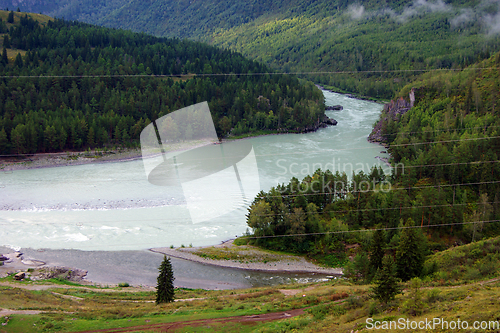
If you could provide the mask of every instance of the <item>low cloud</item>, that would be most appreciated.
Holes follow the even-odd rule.
[[[361,19],[363,17],[365,10],[364,6],[360,5],[350,5],[347,11],[349,15],[350,15],[352,19],[357,20]]]
[[[434,2],[423,0],[416,0],[413,5],[418,8],[422,8],[428,11],[433,12],[439,12],[448,11],[452,8],[448,5],[442,0],[438,0]]]
[[[491,35],[500,33],[500,12],[495,13],[497,14],[491,15],[487,15],[483,17],[483,24],[484,24],[486,28],[487,34]]]
[[[443,0],[432,1],[422,0],[415,0],[412,5],[412,6],[405,8],[401,15],[397,19],[401,22],[405,22],[412,17],[420,13],[431,12],[444,12],[449,11],[453,8],[451,6],[446,4]]]
[[[451,26],[454,28],[465,24],[473,20],[476,16],[473,10],[469,8],[465,9],[461,9],[460,14],[452,19],[450,21]]]

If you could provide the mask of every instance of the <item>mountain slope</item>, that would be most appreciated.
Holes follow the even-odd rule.
[[[343,0],[297,0],[285,1],[255,0],[244,2],[233,0],[216,1],[156,0],[146,2],[135,0],[128,1],[78,0],[69,1],[56,0],[47,5],[44,0],[0,0],[0,7],[20,6],[22,10],[42,11],[56,16],[165,36],[196,39],[234,50],[281,70],[297,72],[311,71],[344,72],[355,72],[347,74],[309,75],[305,78],[342,90],[379,98],[390,98],[418,73],[411,70],[424,70],[434,68],[464,67],[479,60],[487,58],[490,53],[500,50],[500,21],[499,6],[497,2],[471,0],[467,1],[383,1],[365,0],[353,4]],[[368,73],[358,71],[377,71]]]
[[[386,145],[394,167],[389,178],[381,170],[373,167],[369,173],[355,172],[350,179],[345,173],[318,170],[301,180],[294,178],[287,184],[278,185],[267,192],[260,192],[250,206],[247,223],[256,238],[249,240],[255,244],[272,249],[307,254],[333,266],[342,263],[349,252],[347,244],[362,244],[366,253],[368,242],[364,233],[354,233],[355,230],[386,228],[384,246],[388,250],[397,250],[404,229],[412,229],[418,225],[426,237],[418,241],[425,246],[428,240],[430,250],[440,250],[457,244],[472,242],[500,234],[500,160],[500,116],[500,53],[460,71],[434,71],[423,74],[400,92],[398,100],[387,105],[375,130],[380,141]],[[358,269],[366,266],[359,257]],[[409,95],[414,96],[413,103],[407,100]]]
[[[217,133],[221,138],[229,133],[240,134],[267,131],[274,132],[311,130],[324,115],[324,104],[322,92],[311,83],[302,83],[295,77],[280,75],[224,75],[242,73],[247,74],[268,72],[269,68],[259,63],[245,59],[242,55],[196,42],[162,38],[60,20],[49,21],[45,26],[24,14],[2,36],[2,55],[0,62],[0,154],[19,154],[99,147],[106,145],[135,145],[143,128],[150,122],[170,112],[204,101],[208,101]],[[2,20],[0,27],[7,29]],[[202,73],[200,77],[190,73]]]

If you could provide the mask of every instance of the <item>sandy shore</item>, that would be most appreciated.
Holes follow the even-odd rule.
[[[275,255],[275,260],[264,262],[259,262],[244,260],[218,260],[200,257],[200,255],[192,254],[207,247],[175,248],[161,247],[163,248],[152,248],[151,251],[164,254],[171,257],[182,259],[215,266],[222,267],[257,271],[272,272],[301,273],[311,273],[331,275],[341,275],[343,272],[341,268],[327,268],[316,265],[299,256],[285,255]],[[264,251],[252,247],[251,252],[256,257],[263,255],[269,255]],[[214,247],[235,247],[232,240],[230,240]],[[249,249],[245,246],[241,246],[244,251]]]
[[[120,162],[138,159],[142,158],[142,154],[140,149],[116,149],[103,151],[99,150],[95,151],[71,152],[53,153],[42,153],[31,155],[26,155],[22,158],[10,157],[6,157],[0,158],[0,171],[9,171],[29,169],[46,168],[77,165],[96,163]]]

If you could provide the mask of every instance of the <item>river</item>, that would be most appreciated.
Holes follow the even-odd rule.
[[[257,192],[288,181],[292,176],[300,179],[321,167],[350,173],[361,170],[368,172],[373,165],[388,169],[376,156],[383,156],[381,146],[367,142],[367,137],[382,108],[380,104],[348,97],[324,90],[326,105],[343,105],[343,111],[326,111],[327,115],[337,120],[339,125],[325,128],[312,133],[300,134],[272,135],[248,139],[252,146],[258,173],[247,179],[247,184],[253,184],[242,200],[239,191],[225,193],[226,197],[220,197],[206,189],[199,191],[207,195],[189,196],[178,193],[178,189],[153,185],[147,180],[142,160],[50,168],[23,170],[0,173],[0,245],[19,248],[33,257],[89,270],[89,280],[96,271],[113,269],[117,275],[98,282],[117,283],[127,279],[116,263],[121,261],[128,270],[133,260],[137,277],[129,277],[131,282],[153,285],[161,257],[144,250],[149,248],[171,246],[199,246],[212,245],[244,233],[247,229],[245,217],[248,206]],[[187,278],[197,276],[194,280],[220,280],[232,287],[237,286],[267,284],[264,280],[286,280],[291,277],[241,272],[230,270],[225,273],[218,269],[201,265],[201,268],[177,259],[174,267]],[[223,213],[208,220],[193,220],[193,210],[186,208],[186,200],[192,200],[197,208],[212,207]],[[223,206],[226,201],[234,202],[226,213]],[[195,287],[194,281],[189,287]],[[94,280],[99,280],[96,273]]]

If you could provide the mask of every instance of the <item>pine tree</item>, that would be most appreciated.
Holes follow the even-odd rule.
[[[8,16],[7,21],[9,23],[14,23],[14,12],[12,11],[10,11]]]
[[[385,304],[391,300],[395,299],[395,295],[402,293],[402,289],[399,283],[400,281],[396,275],[396,269],[393,258],[389,255],[385,255],[382,261],[382,267],[378,270],[374,280],[375,286],[371,289],[372,297],[376,299]]]
[[[165,255],[164,258],[159,268],[159,275],[157,279],[157,289],[156,304],[167,303],[174,301],[174,286],[173,282],[175,278],[174,278],[172,266],[169,257],[168,259]]]
[[[409,280],[414,277],[417,277],[421,274],[425,257],[425,240],[421,231],[420,228],[415,228],[413,220],[411,218],[406,221],[405,227],[401,232],[400,240],[396,254],[396,262],[398,277],[405,281]]]

